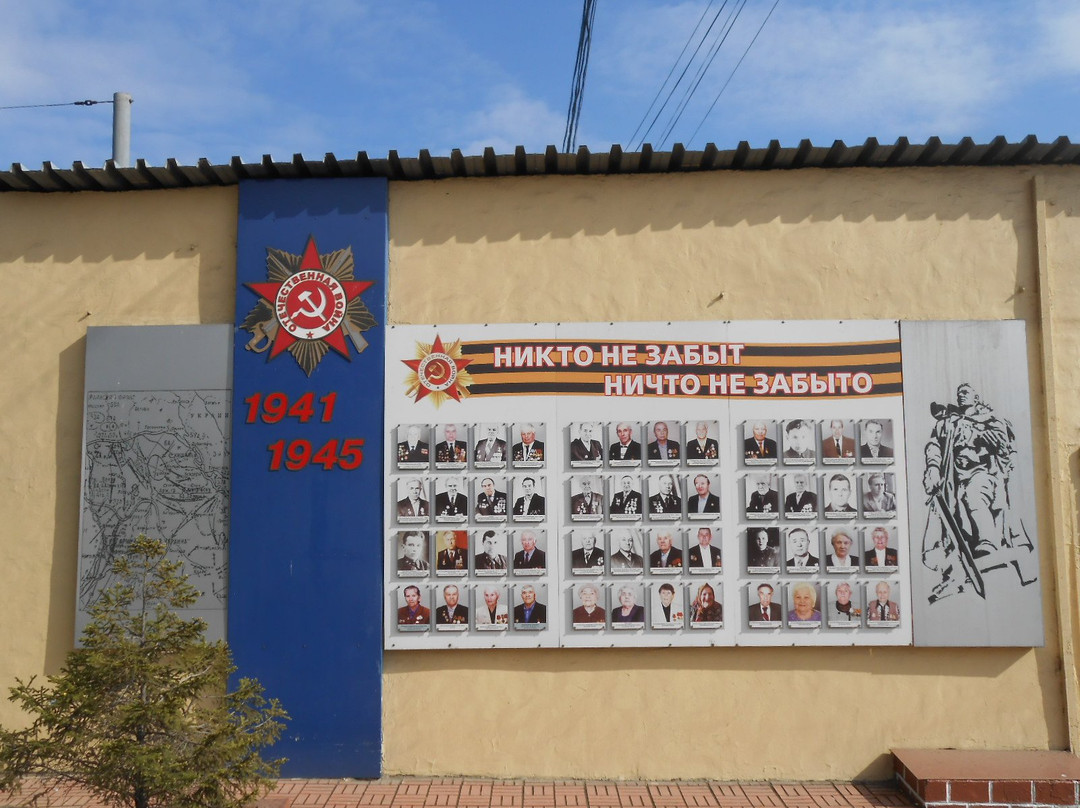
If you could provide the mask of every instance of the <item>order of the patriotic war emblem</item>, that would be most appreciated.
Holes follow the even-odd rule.
[[[260,298],[240,326],[253,335],[245,348],[255,352],[269,352],[268,361],[287,350],[309,377],[329,350],[333,349],[347,359],[351,359],[346,336],[359,354],[369,346],[361,333],[377,325],[375,318],[359,296],[375,282],[354,280],[354,257],[351,247],[320,255],[313,235],[309,237],[302,256],[271,247],[267,248],[267,282],[244,284]]]

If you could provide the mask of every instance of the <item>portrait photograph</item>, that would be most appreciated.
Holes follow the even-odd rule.
[[[820,597],[820,588],[817,584],[810,581],[802,581],[787,584],[787,624],[789,628],[807,629],[820,627],[822,621]]]
[[[860,421],[859,428],[860,439],[859,448],[859,459],[862,464],[873,465],[886,465],[894,462],[894,452],[893,423],[891,419],[869,419]]]
[[[469,452],[469,444],[468,425],[460,423],[438,424],[435,429],[435,437],[434,458],[436,468],[445,470],[460,469],[467,467]]]
[[[720,475],[702,470],[685,476],[685,490],[687,491],[686,506],[687,517],[694,521],[711,520],[719,518],[721,510],[720,493],[721,488]]]
[[[747,566],[748,573],[773,573],[779,571],[781,558],[780,537],[779,529],[775,527],[756,526],[748,528],[745,534]]]
[[[543,467],[546,459],[545,443],[546,435],[546,428],[543,423],[535,422],[522,422],[513,424],[512,430],[511,461],[514,468],[526,469]]]
[[[691,629],[710,629],[721,628],[723,624],[722,585],[718,578],[711,581],[696,581],[690,586],[689,593],[691,600],[689,608],[689,625]]]
[[[637,575],[642,573],[644,566],[641,539],[638,531],[625,528],[617,528],[610,531],[610,545],[609,568],[612,575]]]
[[[642,481],[639,475],[632,473],[616,473],[608,478],[608,510],[609,518],[613,521],[632,521],[641,520],[644,510],[644,499],[642,491]]]
[[[810,528],[805,528],[800,526],[784,529],[785,557],[785,568],[788,573],[799,574],[805,574],[816,573],[820,568],[820,555],[818,530]]]
[[[513,498],[512,517],[515,522],[539,522],[544,520],[546,513],[545,479],[542,475],[527,475],[514,477],[512,483],[512,492]]]
[[[874,582],[865,583],[866,625],[871,628],[886,628],[898,626],[900,622],[900,587],[898,581],[888,580],[881,580]]]
[[[468,479],[455,474],[436,476],[434,486],[435,494],[433,510],[436,522],[457,523],[467,521],[469,509],[468,490]]]
[[[612,586],[612,601],[609,616],[612,629],[621,630],[644,628],[645,622],[644,587],[642,583],[627,581]]]
[[[778,519],[780,512],[779,475],[770,472],[763,471],[752,473],[743,477],[741,481],[744,487],[744,506],[745,518],[750,520],[771,519]]]
[[[722,552],[721,529],[719,525],[700,525],[688,530],[687,566],[691,574],[712,574],[713,571],[722,569]]]
[[[683,586],[677,581],[666,581],[661,583],[651,583],[650,588],[650,625],[653,629],[664,630],[676,630],[684,627],[686,611],[685,604],[685,592]]]
[[[569,513],[572,521],[599,521],[603,518],[604,508],[603,500],[604,492],[602,477],[598,474],[578,474],[570,476],[568,485],[569,497]]]
[[[678,520],[681,516],[683,511],[683,501],[679,481],[676,475],[672,473],[662,473],[647,476],[647,491],[648,495],[647,506],[650,521]]]
[[[847,472],[837,471],[831,471],[824,476],[824,516],[828,519],[854,519],[858,512],[855,506],[856,498],[856,488],[854,482],[854,475]]]
[[[469,589],[463,585],[453,584],[446,584],[440,587],[436,587],[436,595],[442,600],[435,610],[435,623],[436,631],[449,632],[460,632],[467,631],[470,623],[469,614]]]
[[[507,538],[505,530],[486,528],[472,531],[473,545],[472,549],[474,573],[479,577],[492,577],[505,576],[509,568],[507,556]]]
[[[507,477],[498,474],[486,475],[475,478],[474,491],[475,489],[473,512],[477,522],[502,522],[507,521],[510,509]]]
[[[396,519],[399,524],[420,524],[427,523],[431,516],[431,503],[429,499],[427,478],[419,476],[408,476],[399,478],[395,481]]]
[[[742,425],[742,455],[744,465],[748,466],[777,464],[778,454],[777,431],[775,422],[766,420],[749,420]]]
[[[474,628],[479,631],[504,631],[508,629],[509,623],[509,613],[508,586],[489,582],[477,585],[473,589],[473,600],[472,609],[474,616]]]
[[[748,624],[750,628],[780,628],[783,624],[783,610],[781,604],[780,582],[773,581],[747,584],[745,590],[745,597],[748,608]]]
[[[663,526],[650,529],[646,533],[650,543],[649,567],[653,574],[668,575],[678,575],[684,568],[682,532],[674,527]]]
[[[546,585],[539,583],[530,583],[516,584],[513,588],[514,595],[513,624],[515,630],[532,631],[547,629],[547,616],[548,590]]]
[[[865,528],[863,532],[864,550],[863,562],[867,572],[890,572],[896,570],[899,565],[899,544],[896,528],[882,525]]]
[[[570,601],[568,607],[571,617],[571,625],[576,630],[601,630],[606,627],[607,617],[605,589],[597,583],[590,582],[575,585],[568,593]]]
[[[473,450],[473,463],[476,468],[501,468],[505,466],[508,458],[508,450],[506,425],[501,423],[483,423],[474,425],[473,434],[474,445]]]
[[[847,629],[858,628],[862,623],[863,610],[861,606],[863,586],[857,583],[847,580],[830,583],[826,586],[828,601],[826,612],[826,619],[829,627]]]
[[[785,518],[790,519],[809,520],[817,517],[819,500],[817,491],[818,483],[816,475],[805,472],[785,473],[782,478],[783,508]]]
[[[436,575],[446,577],[461,577],[468,574],[469,566],[469,549],[468,532],[464,530],[439,530],[435,532],[436,550]]]
[[[426,577],[431,570],[430,559],[429,532],[417,530],[403,530],[395,533],[395,540],[396,570],[399,577]]]
[[[570,424],[569,429],[570,442],[568,448],[571,468],[596,468],[602,466],[604,454],[602,426],[597,422],[587,421]]]
[[[397,426],[396,431],[396,468],[400,470],[425,470],[429,468],[431,455],[430,446],[430,427],[426,424],[409,424]]]
[[[860,499],[864,519],[890,519],[895,517],[897,512],[896,485],[895,474],[891,472],[879,471],[875,471],[858,475],[861,494]]]
[[[622,421],[610,425],[608,436],[608,461],[610,466],[615,468],[641,465],[642,449],[640,441],[641,427],[639,422]]]
[[[718,442],[719,428],[718,422],[713,420],[687,421],[684,426],[684,431],[686,442],[684,454],[687,465],[692,466],[714,466],[719,464],[719,446]]]
[[[855,426],[853,421],[844,419],[824,419],[822,423],[821,450],[821,462],[826,465],[850,465],[855,463],[857,446],[855,438]]]
[[[860,554],[857,533],[849,526],[830,527],[825,532],[827,540],[825,565],[827,573],[832,574],[848,575],[858,572],[860,567]]]
[[[596,528],[576,528],[570,532],[570,560],[572,575],[582,575],[596,576],[604,574],[606,557],[604,532]]]
[[[518,576],[537,576],[545,574],[547,567],[547,544],[546,531],[530,527],[513,531],[511,535],[514,552],[512,560],[512,569],[514,574]]]
[[[668,420],[651,422],[647,424],[647,430],[648,442],[646,448],[647,463],[651,466],[678,466],[682,459],[681,430],[680,422]]]
[[[782,455],[784,464],[794,466],[806,466],[813,465],[817,458],[817,425],[815,421],[804,419],[790,419],[783,422],[782,431]]]
[[[429,587],[415,584],[408,584],[396,589],[394,595],[394,601],[397,615],[396,622],[397,630],[407,632],[425,631],[429,630],[431,622],[431,593]]]

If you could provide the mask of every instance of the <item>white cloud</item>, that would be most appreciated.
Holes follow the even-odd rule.
[[[487,106],[467,116],[461,128],[461,135],[467,139],[461,149],[468,154],[480,154],[487,145],[493,147],[497,154],[512,153],[517,145],[524,145],[529,152],[541,151],[549,144],[561,144],[565,127],[565,116],[551,109],[545,102],[527,96],[519,88],[505,85],[492,89]]]

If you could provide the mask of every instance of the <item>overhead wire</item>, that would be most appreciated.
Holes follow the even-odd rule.
[[[91,106],[99,104],[112,104],[114,100],[92,100],[89,99],[85,100],[59,103],[41,104],[0,106],[0,110],[30,109],[34,108],[58,107],[69,106]]]
[[[573,152],[576,146],[577,130],[581,112],[591,44],[592,32],[596,10],[596,0],[584,0],[578,46],[563,142],[563,153]]]
[[[684,44],[682,49],[656,93],[649,106],[639,122],[632,135],[628,138],[627,143],[633,143],[664,89],[671,78],[690,44],[693,40],[715,0],[709,0],[699,19]]]
[[[692,142],[718,102],[721,96],[733,78],[736,72],[757,40],[763,29],[781,0],[774,0],[773,4],[753,37],[717,94],[697,127],[687,140],[688,143]]]
[[[644,143],[678,87],[696,58],[702,47],[727,4],[728,0],[724,0],[694,50],[675,83],[672,86],[660,107],[653,118],[648,127],[634,148],[638,151]]]
[[[726,41],[739,17],[746,6],[748,0],[741,0],[740,4],[734,9],[723,25],[716,41],[710,48],[705,60],[699,67],[692,84],[686,89],[680,102],[658,140],[658,147],[662,149],[693,97]]]

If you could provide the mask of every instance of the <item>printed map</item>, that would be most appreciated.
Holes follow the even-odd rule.
[[[87,392],[78,592],[78,611],[85,613],[94,602],[100,590],[113,584],[111,567],[114,556],[124,553],[130,541],[141,533],[166,541],[170,558],[181,561],[190,581],[202,594],[193,611],[211,610],[224,611],[227,594],[227,537],[228,533],[230,397],[228,391],[195,391]]]

